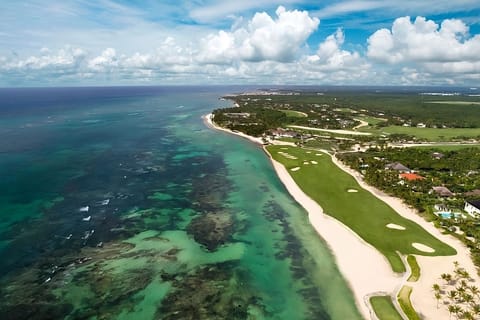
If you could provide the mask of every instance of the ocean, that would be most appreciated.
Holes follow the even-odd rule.
[[[307,214],[288,194],[261,148],[241,138],[207,128],[200,117],[218,107],[231,106],[231,102],[218,99],[223,95],[243,91],[240,87],[101,87],[95,88],[42,88],[0,89],[0,297],[0,319],[352,319],[360,319],[351,291],[334,263],[334,259],[324,242],[309,224]]]

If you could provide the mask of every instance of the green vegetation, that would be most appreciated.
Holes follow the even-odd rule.
[[[480,105],[480,102],[472,101],[429,101],[425,103],[440,104],[458,105]]]
[[[284,151],[281,146],[268,146],[267,149],[275,160],[279,161],[289,170],[295,167],[301,167],[299,171],[290,171],[291,175],[304,192],[321,205],[325,212],[334,217],[355,231],[358,235],[378,249],[387,258],[395,272],[405,272],[405,266],[396,252],[398,251],[404,254],[433,255],[454,255],[456,251],[432,236],[417,224],[400,216],[390,207],[367,191],[361,188],[355,180],[336,166],[328,155],[316,156],[315,150],[309,154],[307,150],[296,147],[291,147]],[[411,247],[413,242],[421,243],[435,249],[435,253],[426,253]],[[394,230],[386,227],[389,222],[403,226],[407,230]],[[280,156],[278,152],[287,152],[298,159],[290,159]],[[354,189],[358,192],[348,192],[349,189]],[[311,163],[305,166],[304,162]]]
[[[379,118],[368,116],[360,116],[355,118],[366,122],[371,126],[374,126],[380,123],[387,121],[388,120],[383,118]]]
[[[419,128],[415,127],[393,126],[386,127],[374,128],[369,127],[365,127],[359,128],[359,131],[368,132],[373,133],[378,135],[387,134],[401,134],[405,135],[414,136],[418,139],[430,141],[449,141],[453,139],[478,138],[480,135],[480,128],[448,128],[444,129],[438,128]]]
[[[309,116],[305,113],[297,111],[291,110],[280,110],[280,111],[285,113],[287,117],[300,118],[307,117]]]
[[[402,309],[407,316],[409,320],[420,320],[420,318],[414,309],[412,305],[410,300],[410,296],[412,291],[412,287],[408,286],[403,286],[398,295],[398,301]]]
[[[393,304],[390,296],[375,296],[370,298],[370,302],[375,313],[380,320],[402,320],[402,318],[398,312],[395,308]]]
[[[478,315],[480,315],[480,289],[475,285],[475,281],[466,270],[455,260],[454,265],[453,275],[449,273],[444,273],[440,275],[442,282],[441,284],[436,283],[432,285],[432,287],[437,304],[437,308],[444,308],[446,307],[451,317],[454,313],[457,319],[478,319]],[[441,301],[447,302],[442,304]]]
[[[407,262],[409,265],[411,270],[411,274],[407,281],[412,282],[416,282],[420,278],[421,272],[420,268],[414,255],[408,255],[407,258]]]
[[[440,151],[455,151],[463,149],[473,148],[477,148],[480,147],[480,144],[434,144],[436,145],[416,146],[411,148],[415,148],[434,149]]]

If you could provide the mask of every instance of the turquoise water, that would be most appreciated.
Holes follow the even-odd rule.
[[[240,88],[177,88],[104,88],[0,90],[0,135],[5,138],[0,145],[0,249],[2,253],[0,287],[0,318],[7,319],[360,319],[351,294],[325,245],[308,223],[306,214],[287,193],[262,150],[242,139],[206,128],[200,116],[229,102],[217,100],[222,95]]]

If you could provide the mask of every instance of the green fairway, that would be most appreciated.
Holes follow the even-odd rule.
[[[305,113],[297,111],[291,110],[280,110],[280,111],[285,113],[287,117],[293,117],[298,118],[307,117],[309,116]]]
[[[375,296],[370,298],[370,302],[375,313],[380,320],[402,320],[402,318],[398,312],[395,308],[393,304],[390,296]]]
[[[366,241],[374,246],[387,258],[395,272],[405,272],[405,267],[397,252],[404,254],[412,254],[433,256],[438,255],[452,255],[456,253],[454,249],[443,243],[431,235],[415,223],[402,217],[386,204],[358,185],[354,178],[337,167],[332,161],[329,155],[325,154],[307,150],[296,147],[274,146],[268,146],[267,149],[274,159],[283,164],[303,191],[318,203],[324,209],[325,213],[334,217],[349,227]],[[435,249],[435,253],[427,253],[416,249],[411,245],[415,242],[420,243]],[[396,224],[406,228],[406,230],[389,229],[385,226],[390,223]],[[286,157],[279,154],[279,152],[287,153],[294,157]],[[300,168],[296,171],[291,171],[296,167]]]
[[[379,123],[387,121],[385,120],[387,119],[373,117],[369,116],[360,116],[355,118],[366,122],[370,125],[375,125]]]
[[[421,128],[413,127],[393,126],[389,126],[378,129],[376,128],[363,127],[358,130],[361,131],[368,132],[380,135],[385,134],[402,134],[411,135],[416,137],[420,139],[424,139],[430,141],[448,141],[456,137],[469,137],[474,138],[480,136],[480,128],[448,128],[444,129],[436,128]]]

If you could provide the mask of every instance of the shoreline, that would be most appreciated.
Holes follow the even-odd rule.
[[[309,221],[317,233],[326,243],[333,256],[338,268],[351,290],[359,312],[366,319],[376,319],[370,306],[369,299],[370,295],[393,293],[402,281],[405,276],[401,274],[394,274],[386,258],[377,250],[362,239],[350,229],[337,220],[325,214],[319,204],[305,194],[295,182],[283,165],[273,159],[263,145],[258,143],[258,139],[220,127],[213,123],[211,114],[202,117],[208,127],[242,137],[260,145],[270,160],[277,175],[294,200],[307,211]]]
[[[421,269],[421,278],[416,282],[406,282],[410,272],[399,274],[393,272],[386,258],[376,249],[362,239],[347,226],[325,213],[319,204],[305,194],[297,184],[284,166],[273,159],[264,146],[260,138],[255,138],[242,133],[238,133],[218,126],[212,121],[212,114],[203,117],[208,127],[242,137],[260,145],[269,158],[277,175],[292,197],[307,211],[310,224],[325,241],[331,252],[339,269],[350,288],[355,299],[358,310],[365,319],[377,319],[369,302],[370,297],[376,295],[389,295],[396,297],[400,289],[405,285],[413,287],[411,302],[417,312],[427,319],[445,320],[451,317],[445,305],[439,308],[433,294],[432,285],[440,282],[440,274],[452,272],[454,261],[458,261],[470,274],[480,286],[480,279],[477,274],[477,270],[470,257],[469,250],[461,241],[449,235],[444,235],[432,223],[428,222],[418,215],[415,210],[405,205],[401,199],[390,196],[364,182],[360,174],[342,163],[332,154],[322,151],[330,156],[335,165],[355,178],[360,187],[368,191],[391,207],[400,215],[418,224],[428,232],[455,249],[458,254],[451,256],[436,256],[432,257],[416,255],[417,261]],[[394,304],[399,307],[395,298]]]

